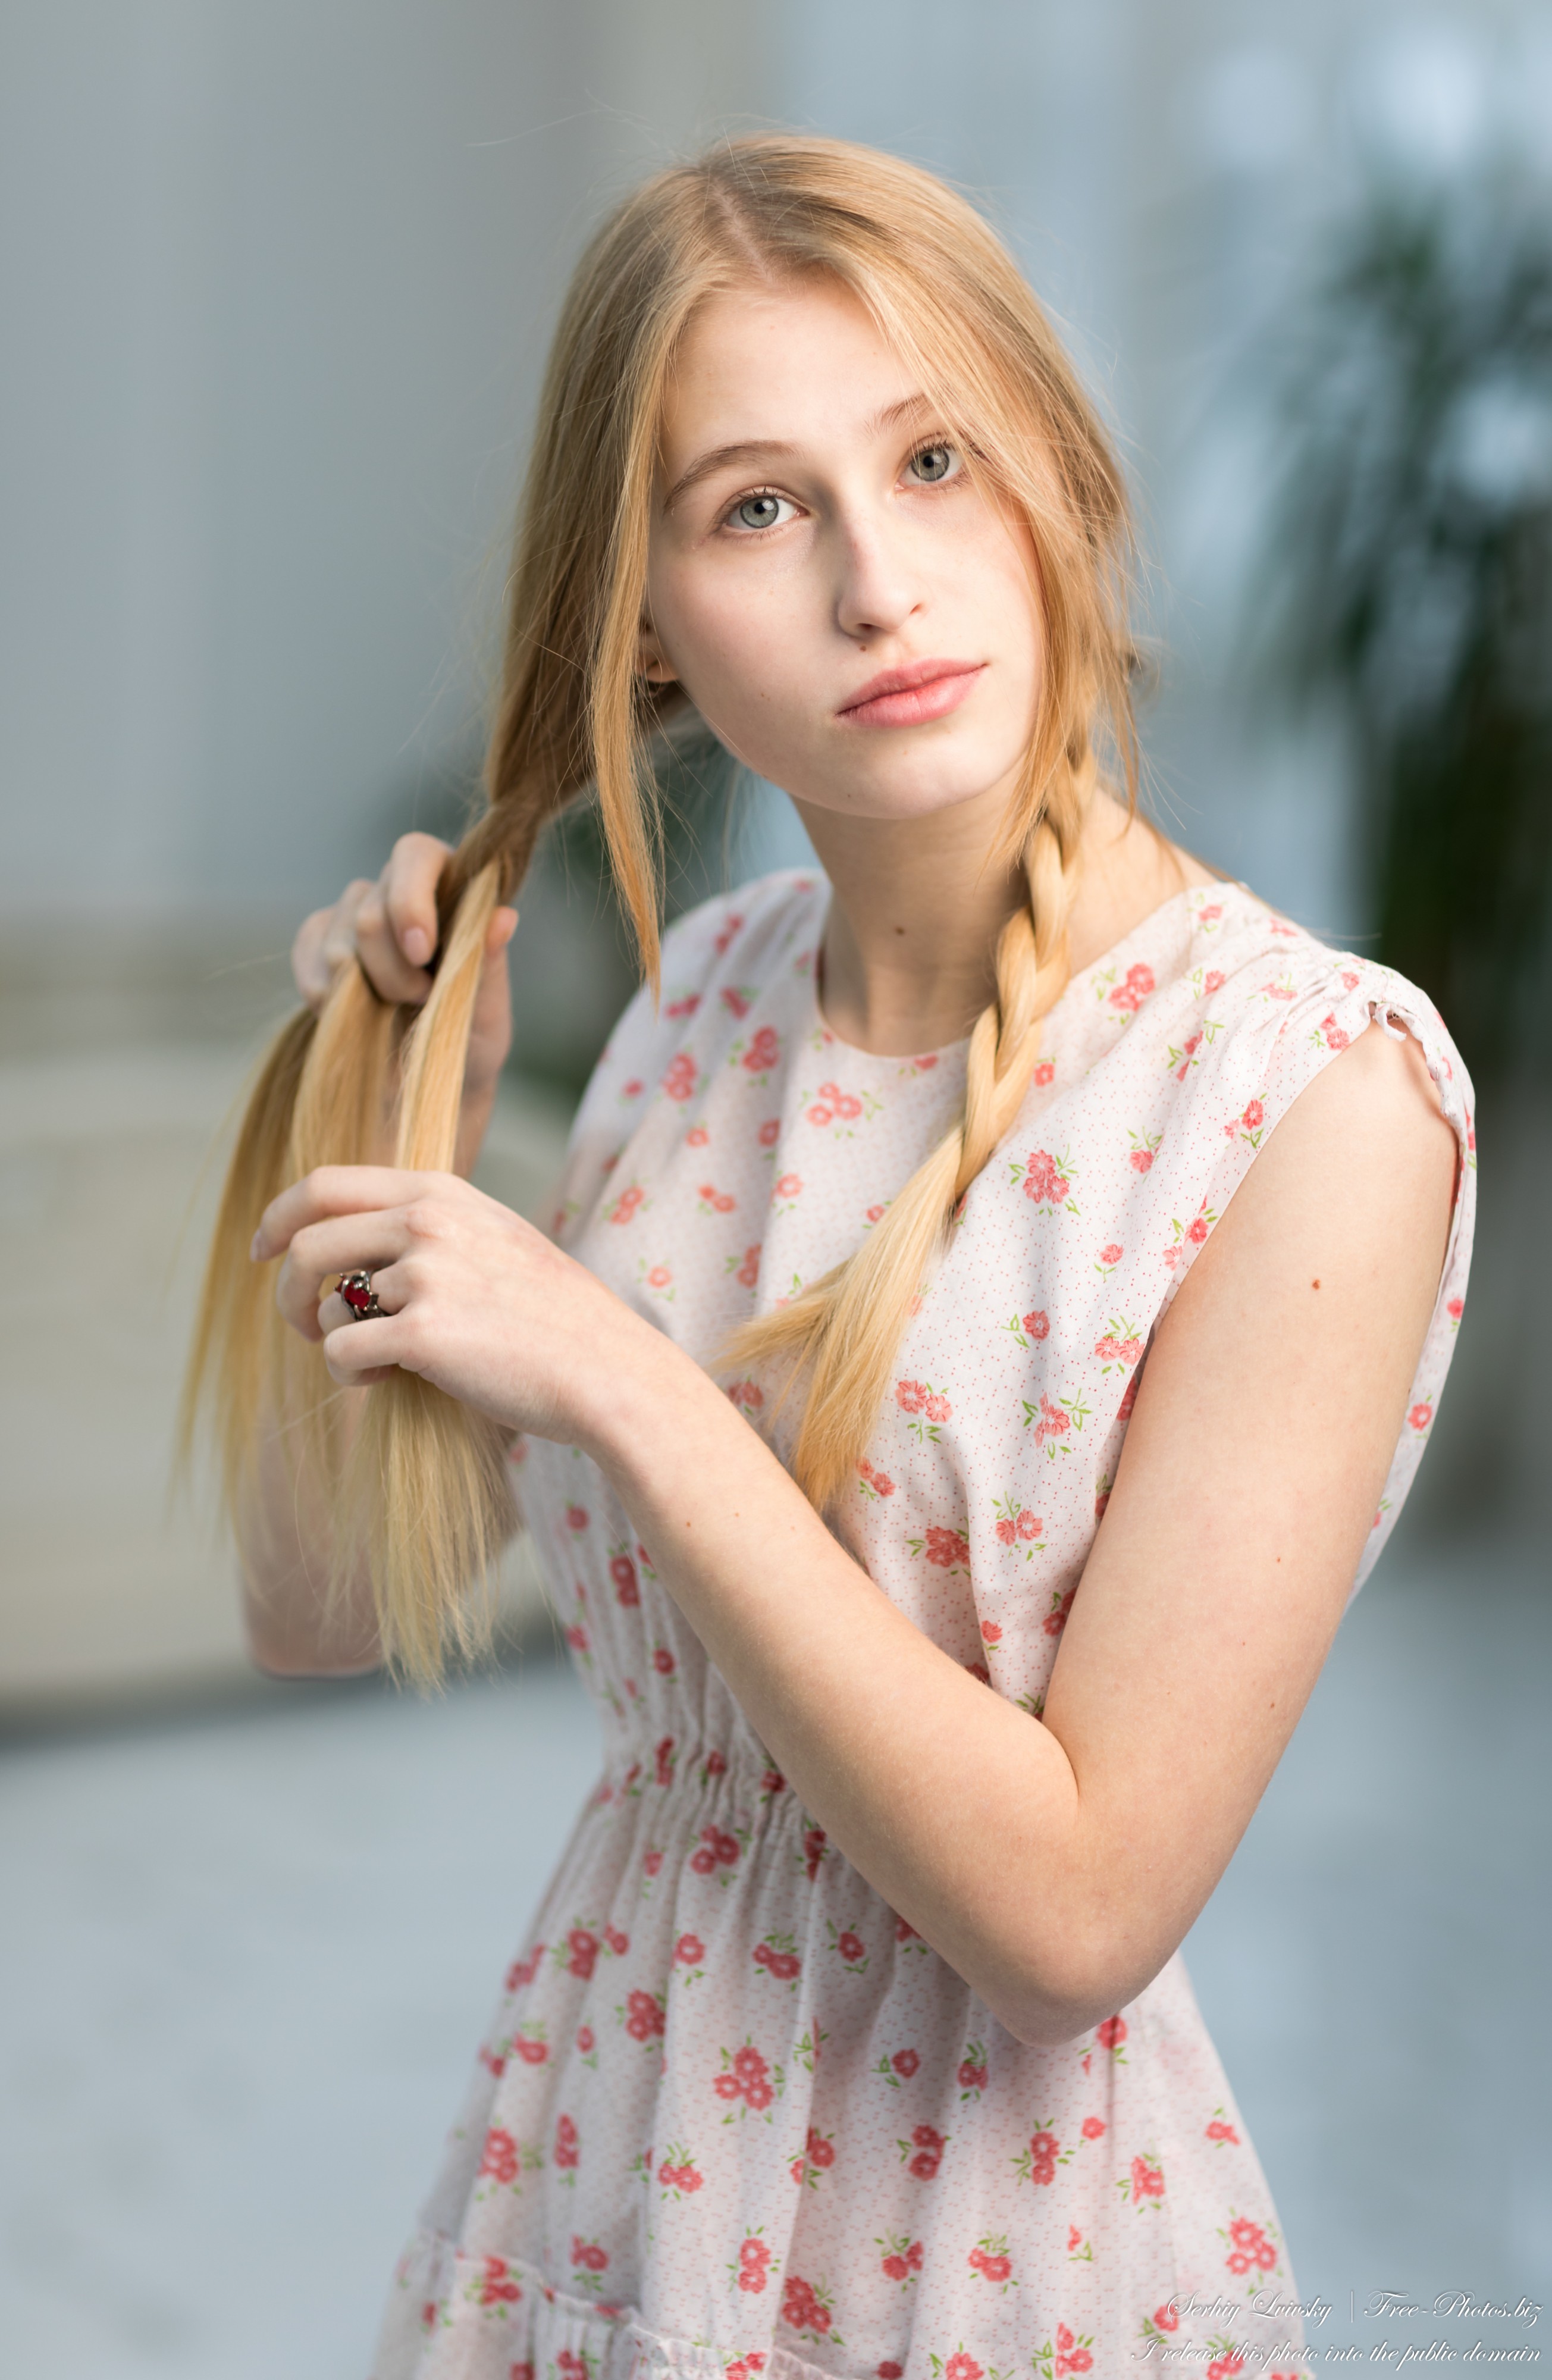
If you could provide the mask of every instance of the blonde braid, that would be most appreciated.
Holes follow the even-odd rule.
[[[854,1256],[795,1298],[734,1333],[721,1359],[742,1368],[776,1362],[787,1368],[787,1391],[806,1369],[809,1380],[793,1456],[793,1475],[819,1510],[831,1503],[849,1481],[877,1423],[904,1329],[927,1284],[964,1196],[1013,1123],[1027,1092],[1038,1046],[1040,1024],[1069,981],[1068,928],[1093,768],[1087,758],[1080,768],[1059,768],[1024,852],[1028,897],[1000,929],[996,953],[996,992],[969,1036],[964,1114],[894,1198],[871,1236]]]
[[[333,1588],[342,1594],[364,1547],[384,1631],[406,1671],[425,1679],[434,1674],[447,1635],[467,1654],[483,1639],[490,1615],[479,1597],[491,1588],[497,1556],[516,1523],[503,1436],[497,1426],[410,1371],[401,1371],[371,1393],[346,1466],[341,1504],[345,1525],[336,1535]],[[490,861],[470,879],[459,899],[430,996],[406,1035],[402,1051],[394,1165],[412,1172],[453,1170],[472,1014],[482,969],[487,931],[502,889],[503,867]]]

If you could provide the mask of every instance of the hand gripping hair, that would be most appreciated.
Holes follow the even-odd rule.
[[[821,1509],[848,1479],[883,1401],[899,1337],[968,1188],[1014,1117],[1028,1087],[1042,1020],[1067,981],[1066,928],[1098,735],[1105,733],[1134,796],[1125,495],[1107,439],[1044,313],[1006,250],[975,209],[931,176],[883,153],[818,138],[765,134],[731,140],[647,182],[603,224],[573,276],[550,360],[517,532],[501,692],[483,775],[486,808],[447,863],[441,886],[442,957],[422,1010],[386,1007],[354,962],[342,971],[321,1014],[293,1017],[264,1062],[234,1152],[209,1262],[185,1400],[188,1423],[211,1402],[238,1537],[251,1526],[261,1444],[280,1450],[298,1492],[332,1517],[335,1581],[368,1564],[387,1656],[413,1676],[434,1677],[449,1644],[478,1637],[470,1595],[513,1525],[504,1448],[494,1427],[408,1373],[367,1390],[365,1419],[350,1441],[320,1353],[285,1330],[247,1248],[265,1205],[314,1165],[367,1161],[391,1111],[401,1167],[451,1166],[471,1015],[489,917],[520,887],[543,824],[591,787],[646,981],[658,982],[661,840],[653,767],[658,746],[685,724],[687,698],[637,670],[650,515],[665,382],[687,321],[709,294],[735,283],[828,273],[854,293],[919,379],[985,485],[1029,524],[1047,638],[1042,705],[1000,854],[1023,864],[1029,894],[1000,934],[994,997],[971,1034],[964,1113],[850,1261],[738,1335],[728,1358],[779,1367],[803,1400],[793,1468]]]

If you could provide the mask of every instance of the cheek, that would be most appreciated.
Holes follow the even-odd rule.
[[[1038,566],[1032,540],[1023,529],[983,516],[980,534],[964,544],[960,582],[966,602],[976,607],[1006,665],[1027,667],[1033,682],[1037,682],[1042,671],[1046,629]]]
[[[709,723],[758,765],[750,741],[757,738],[767,750],[797,734],[812,702],[815,658],[806,638],[804,608],[797,589],[779,577],[756,585],[700,580],[687,573],[685,584],[667,574],[651,583],[650,599],[665,658]]]

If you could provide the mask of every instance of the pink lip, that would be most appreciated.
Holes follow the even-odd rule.
[[[868,682],[840,709],[838,716],[857,724],[893,727],[920,723],[947,715],[964,700],[986,664],[934,658],[882,673]]]

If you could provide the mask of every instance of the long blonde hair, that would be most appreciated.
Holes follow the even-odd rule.
[[[1004,247],[972,207],[932,176],[884,153],[819,138],[765,133],[731,140],[647,182],[605,221],[576,270],[551,355],[516,538],[502,686],[483,776],[487,808],[448,860],[439,889],[443,954],[422,1011],[386,1008],[354,962],[342,971],[321,1014],[298,1014],[279,1035],[252,1096],[225,1184],[189,1366],[186,1416],[212,1391],[230,1510],[246,1525],[261,1429],[277,1430],[297,1483],[308,1470],[335,1517],[335,1578],[366,1558],[387,1655],[415,1676],[435,1675],[449,1636],[469,1639],[468,1584],[487,1572],[512,1519],[502,1441],[494,1427],[408,1373],[373,1388],[351,1449],[320,1354],[284,1329],[248,1245],[263,1208],[281,1187],[319,1163],[367,1162],[391,1113],[401,1167],[451,1168],[474,993],[490,916],[522,882],[542,826],[585,789],[594,789],[620,899],[634,926],[644,979],[658,983],[660,840],[651,750],[688,708],[680,688],[653,686],[637,670],[652,496],[666,382],[687,322],[711,292],[756,279],[828,273],[858,298],[964,448],[973,474],[1029,527],[1044,623],[1043,692],[1026,763],[996,858],[1023,866],[1028,894],[1000,932],[994,998],[973,1026],[964,1117],[906,1185],[856,1255],[791,1304],[748,1325],[730,1352],[742,1364],[775,1361],[805,1387],[793,1469],[821,1509],[850,1476],[876,1418],[903,1326],[965,1191],[1011,1124],[1030,1082],[1040,1023],[1068,979],[1067,924],[1098,736],[1106,734],[1134,792],[1124,580],[1129,532],[1123,484],[1105,434],[1047,318]]]

